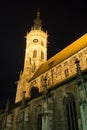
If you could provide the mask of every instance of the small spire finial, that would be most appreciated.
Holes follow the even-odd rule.
[[[40,12],[38,7],[37,14],[38,18],[40,16]]]
[[[9,99],[8,97],[7,102],[5,109],[5,112],[8,112],[10,103]]]
[[[25,97],[26,91],[23,91],[23,95],[21,105],[22,109],[25,105]]]

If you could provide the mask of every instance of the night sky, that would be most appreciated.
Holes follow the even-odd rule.
[[[45,32],[47,30],[49,35],[48,40],[49,41],[48,46],[48,59],[64,48],[71,43],[76,40],[87,32],[87,7],[86,0],[71,0],[63,2],[62,0],[60,2],[56,0],[52,1],[46,0],[28,0],[22,1],[3,1],[0,5],[0,109],[4,109],[6,102],[8,98],[10,99],[10,103],[11,105],[14,103],[16,91],[16,82],[18,81],[19,77],[20,70],[23,70],[24,57],[25,51],[25,36],[28,30],[29,32],[32,26],[33,26],[33,22],[36,16],[37,9],[39,8],[40,10],[40,16],[42,20],[43,24],[43,28]]]

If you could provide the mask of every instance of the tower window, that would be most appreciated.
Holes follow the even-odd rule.
[[[64,73],[65,71],[65,77],[68,77],[69,75],[69,70],[67,69],[65,69]]]
[[[41,59],[44,59],[44,53],[45,52],[41,51]]]
[[[44,46],[43,40],[42,42],[41,40],[41,45]]]
[[[33,58],[36,58],[37,56],[37,50],[34,50],[33,53]]]

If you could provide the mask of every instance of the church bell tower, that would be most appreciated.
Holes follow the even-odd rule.
[[[19,82],[18,80],[17,89],[15,102],[18,102],[22,100],[22,96],[24,91],[26,91],[25,97],[29,97],[28,88],[28,82],[29,80],[40,66],[42,64],[47,60],[47,36],[48,38],[47,32],[44,32],[42,28],[42,20],[40,18],[40,13],[38,9],[37,14],[37,15],[34,21],[34,24],[32,28],[31,26],[31,31],[29,32],[27,32],[26,37],[26,45],[25,54],[24,65],[23,72],[20,73]]]

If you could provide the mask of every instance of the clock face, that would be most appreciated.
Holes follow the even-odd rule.
[[[34,39],[33,42],[36,43],[38,42],[38,39]]]

